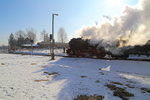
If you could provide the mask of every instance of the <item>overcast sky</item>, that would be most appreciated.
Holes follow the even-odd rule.
[[[133,5],[137,4],[138,0],[0,0],[0,45],[6,45],[10,33],[14,33],[19,30],[26,30],[27,28],[31,28],[35,29],[38,34],[44,29],[49,33],[51,33],[52,13],[57,13],[60,15],[56,17],[55,18],[55,35],[57,35],[58,30],[60,27],[64,27],[68,35],[69,39],[75,36],[74,34],[80,29],[85,26],[93,25],[93,24],[101,22],[104,16],[107,16],[112,17],[118,15],[120,15],[125,5]]]

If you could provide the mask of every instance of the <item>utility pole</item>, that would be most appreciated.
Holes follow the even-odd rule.
[[[50,42],[49,40],[50,44],[49,46],[50,48],[49,47],[50,51],[50,56],[52,52],[52,34],[50,34],[49,36],[50,40],[49,38]]]
[[[58,14],[52,14],[52,49],[51,56],[51,60],[54,60],[55,59],[54,50],[55,43],[54,36],[54,16],[58,16]]]

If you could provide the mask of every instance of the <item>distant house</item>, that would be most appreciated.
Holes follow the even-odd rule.
[[[30,38],[25,38],[25,44],[33,44],[33,40],[29,39]]]
[[[38,48],[40,46],[37,44],[24,44],[20,47],[23,48]]]
[[[37,48],[39,46],[36,44],[32,44],[34,43],[33,40],[29,39],[30,38],[25,38],[24,42],[25,43],[21,45],[21,48]]]

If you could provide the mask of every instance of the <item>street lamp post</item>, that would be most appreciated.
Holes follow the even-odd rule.
[[[54,35],[54,16],[58,16],[58,14],[52,14],[52,49],[51,56],[51,60],[54,60],[55,59],[54,52],[54,42],[55,44]]]

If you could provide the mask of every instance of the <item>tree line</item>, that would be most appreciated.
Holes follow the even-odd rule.
[[[8,40],[9,48],[10,49],[15,49],[20,47],[24,44],[31,44],[35,43],[36,39],[36,31],[32,28],[28,29],[26,31],[20,30],[15,33],[16,34],[11,33]]]
[[[24,30],[26,31],[20,30],[16,32],[14,33],[16,34],[11,33],[8,40],[9,48],[10,49],[15,49],[20,47],[25,44],[31,44],[35,43],[37,39],[36,38],[36,31],[32,28],[28,29]],[[67,41],[67,34],[64,28],[62,27],[58,30],[57,37],[57,41],[62,43],[66,43]],[[41,38],[44,42],[48,42],[50,41],[50,37],[48,33],[44,28],[42,32],[41,30]]]
[[[62,27],[58,30],[57,37],[57,42],[64,43],[66,43],[68,38],[67,39],[67,34],[64,28]],[[50,36],[49,35],[44,28],[43,31],[41,33],[41,37],[44,42],[48,42],[50,40]]]

